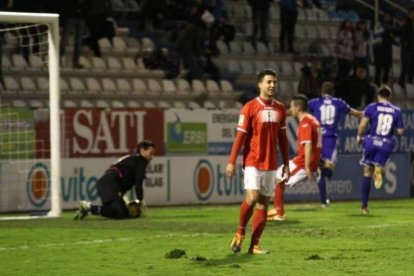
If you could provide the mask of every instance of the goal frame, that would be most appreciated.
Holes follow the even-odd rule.
[[[51,208],[47,215],[50,217],[56,217],[60,216],[62,212],[61,201],[61,188],[60,184],[61,164],[60,127],[60,91],[59,84],[60,78],[59,55],[59,14],[45,13],[7,12],[0,12],[0,22],[7,23],[40,23],[48,25],[48,48],[49,94],[49,107],[50,129],[50,162],[51,166],[50,170]]]

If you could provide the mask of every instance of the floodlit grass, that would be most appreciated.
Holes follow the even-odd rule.
[[[91,216],[82,221],[72,221],[74,212],[66,212],[62,218],[19,221],[0,221],[0,275],[258,275],[414,275],[414,199],[408,200],[374,201],[370,203],[371,214],[367,216],[360,215],[358,202],[333,203],[328,209],[321,209],[317,203],[301,204],[287,204],[288,221],[282,222],[268,222],[260,245],[272,252],[268,255],[254,256],[246,254],[249,240],[247,236],[242,252],[236,255],[230,252],[229,245],[237,225],[239,205],[150,208],[146,217],[133,220],[114,221]],[[186,255],[176,258],[165,258],[174,249],[184,250]]]

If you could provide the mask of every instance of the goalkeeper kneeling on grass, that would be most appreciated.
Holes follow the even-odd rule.
[[[138,143],[136,150],[133,154],[127,155],[119,159],[116,163],[111,165],[105,172],[103,176],[97,181],[97,193],[101,200],[102,205],[93,205],[89,202],[81,200],[79,209],[74,219],[77,220],[82,220],[89,214],[101,216],[114,219],[137,218],[145,208],[143,201],[143,181],[145,177],[146,168],[153,157],[155,153],[155,146],[153,142],[146,140]],[[122,197],[135,185],[136,200],[128,202]]]

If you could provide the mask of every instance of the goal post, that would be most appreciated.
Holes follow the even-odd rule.
[[[0,23],[39,23],[48,25],[48,61],[49,83],[49,107],[50,129],[50,195],[51,207],[48,216],[53,217],[60,216],[62,208],[61,207],[61,188],[60,183],[61,161],[60,128],[60,96],[59,81],[60,77],[59,58],[59,14],[39,13],[3,12],[0,12]]]

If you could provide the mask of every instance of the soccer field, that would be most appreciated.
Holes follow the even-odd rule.
[[[118,221],[89,216],[83,221],[71,220],[75,212],[65,212],[61,218],[32,220],[0,221],[0,275],[258,275],[414,275],[414,199],[404,200],[372,201],[370,205],[371,214],[367,216],[360,215],[359,202],[332,203],[328,209],[321,209],[317,203],[299,204],[287,204],[288,220],[283,222],[268,222],[261,241],[262,247],[271,251],[269,255],[247,255],[248,237],[241,253],[235,255],[230,251],[229,246],[237,224],[239,205],[150,208],[144,218]],[[182,249],[186,254],[178,258],[166,258],[173,249]]]

